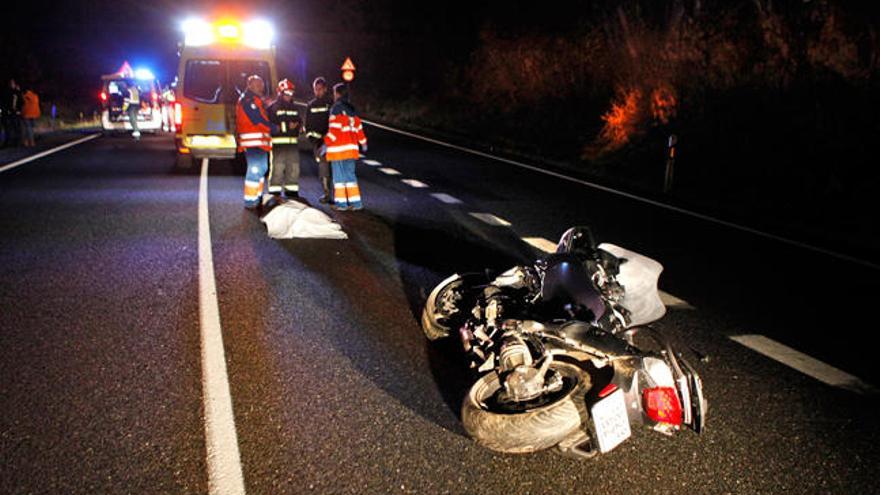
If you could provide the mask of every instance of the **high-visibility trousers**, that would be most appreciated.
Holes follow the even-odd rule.
[[[334,187],[334,202],[336,206],[358,208],[362,207],[362,200],[355,172],[355,160],[349,159],[347,160],[331,161],[332,172]]]
[[[299,189],[300,165],[300,160],[298,146],[295,144],[287,144],[275,145],[273,141],[273,149],[271,157],[269,192],[273,194],[279,194],[283,191],[288,194],[298,193]]]
[[[244,184],[244,204],[249,207],[255,206],[261,201],[264,188],[264,178],[267,172],[269,163],[269,152],[260,148],[253,147],[245,149],[245,154],[247,165]]]

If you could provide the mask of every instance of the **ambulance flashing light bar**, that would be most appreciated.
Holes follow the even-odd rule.
[[[210,23],[200,19],[189,19],[183,22],[184,42],[186,46],[203,46],[218,43],[236,43],[245,45],[253,48],[264,49],[270,48],[274,35],[274,30],[269,22],[262,20],[253,20],[243,23],[239,23],[235,21],[222,21]]]

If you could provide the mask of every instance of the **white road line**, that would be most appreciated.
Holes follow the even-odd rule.
[[[689,309],[691,310],[696,309],[686,301],[661,290],[662,291],[658,291],[662,302],[669,308],[684,309]],[[557,244],[545,238],[539,237],[522,237],[523,241],[544,252],[551,253],[556,251]]]
[[[763,355],[779,362],[829,385],[849,390],[863,394],[874,394],[878,392],[876,388],[858,378],[775,341],[761,335],[734,335],[729,338]]]
[[[19,166],[46,156],[53,154],[57,152],[74,146],[90,140],[100,136],[100,133],[95,133],[76,140],[36,154],[19,160],[2,166],[0,166],[0,173],[15,168]]]
[[[664,203],[646,198],[598,184],[516,161],[500,157],[483,152],[452,144],[380,124],[362,119],[364,123],[381,129],[486,158],[498,161],[564,180],[584,185],[592,188],[685,215],[738,230],[786,244],[798,247],[871,268],[880,271],[880,264],[860,259],[855,257],[762,231],[746,226]]]
[[[382,167],[377,169],[384,174],[391,175],[401,175],[401,172],[393,168],[386,167]]]
[[[210,495],[244,494],[245,490],[225,357],[214,271],[207,196],[208,182],[208,158],[202,159],[198,212],[199,284],[199,303],[201,338],[202,375],[208,476],[208,489]]]
[[[381,166],[381,163],[379,161],[367,159],[363,159],[362,162],[367,165],[376,167]]]
[[[539,237],[524,237],[521,239],[525,242],[542,251],[549,253],[555,252],[557,244],[547,239]]]
[[[432,193],[431,196],[440,201],[449,204],[462,204],[462,201],[450,195],[443,193]]]
[[[470,212],[469,215],[482,221],[490,225],[507,227],[512,225],[510,222],[504,219],[490,213],[480,213]]]
[[[412,187],[417,188],[428,188],[429,186],[425,183],[418,180],[412,179],[402,179],[401,182]]]

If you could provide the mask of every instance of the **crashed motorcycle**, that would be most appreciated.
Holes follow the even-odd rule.
[[[673,349],[653,323],[666,313],[656,285],[663,266],[651,259],[609,243],[597,245],[588,227],[572,227],[561,236],[556,251],[528,266],[517,266],[495,277],[487,273],[457,274],[445,279],[429,295],[420,320],[427,339],[458,338],[477,377],[463,401],[462,420],[467,433],[486,448],[507,453],[528,453],[556,446],[566,454],[589,457],[610,451],[632,436],[633,427],[644,427],[669,435],[686,427],[699,433],[704,429],[707,407],[699,375],[681,354]]]

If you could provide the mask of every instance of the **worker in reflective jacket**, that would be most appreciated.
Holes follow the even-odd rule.
[[[266,109],[269,117],[276,127],[272,134],[272,151],[271,156],[269,192],[279,201],[282,191],[287,198],[298,197],[300,169],[300,162],[298,146],[298,136],[301,130],[302,124],[299,108],[293,101],[294,91],[294,84],[287,79],[283,79],[278,84],[278,98]]]
[[[260,205],[264,186],[264,177],[268,169],[269,155],[272,148],[271,137],[273,125],[269,120],[263,107],[262,96],[264,92],[264,82],[258,75],[251,75],[247,80],[247,89],[240,97],[236,107],[236,124],[238,136],[238,152],[244,152],[247,164],[247,168],[244,184],[244,200],[245,208],[252,209]]]
[[[348,87],[343,83],[337,83],[333,89],[335,102],[331,108],[327,132],[324,138],[326,156],[331,165],[334,185],[334,203],[331,207],[337,210],[359,210],[363,208],[361,196],[355,172],[355,163],[360,154],[359,149],[366,152],[367,148],[367,140],[363,130],[361,120],[357,115],[355,110],[348,100]]]
[[[325,154],[320,153],[328,128],[329,110],[333,103],[332,97],[329,93],[326,81],[323,77],[317,77],[313,82],[312,86],[315,97],[307,103],[306,115],[304,124],[306,136],[312,144],[315,158],[318,165],[318,174],[322,185],[323,195],[318,199],[322,204],[331,201],[330,188],[331,178],[330,167]]]

